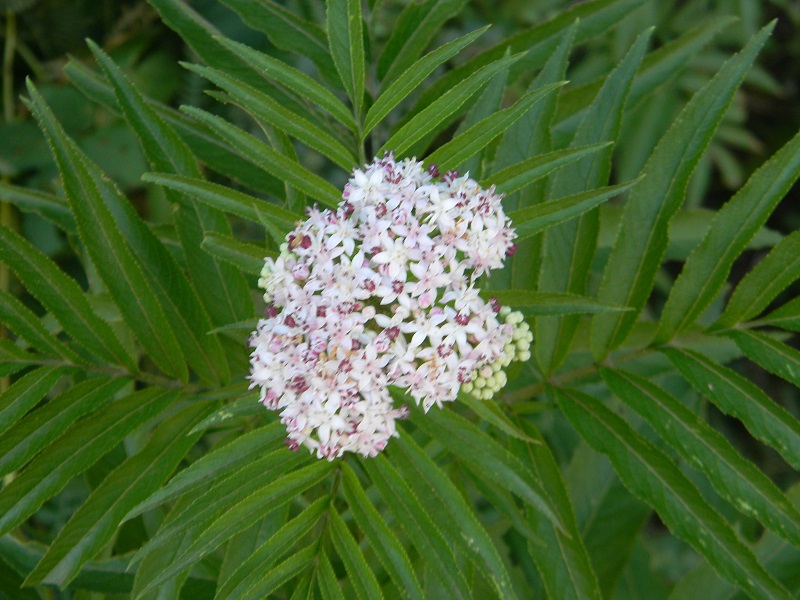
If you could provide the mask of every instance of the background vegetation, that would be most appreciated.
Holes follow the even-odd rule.
[[[0,296],[2,394],[0,398],[0,593],[12,598],[173,597],[442,597],[665,598],[798,597],[800,588],[800,492],[800,422],[797,283],[797,132],[800,127],[800,4],[791,0],[596,0],[577,8],[562,0],[363,2],[366,109],[424,53],[490,24],[489,30],[444,65],[383,118],[364,142],[276,75],[266,77],[258,55],[235,55],[208,33],[216,32],[293,66],[333,91],[343,107],[359,96],[336,75],[355,35],[346,26],[343,47],[315,47],[330,26],[323,2],[250,0],[0,0],[4,45],[2,70]],[[418,413],[380,459],[322,463],[281,449],[281,426],[247,392],[245,340],[260,307],[254,287],[260,258],[276,249],[287,227],[274,205],[295,212],[328,193],[256,159],[259,143],[340,189],[356,159],[370,158],[391,137],[422,158],[536,87],[564,79],[571,82],[457,163],[483,181],[507,166],[570,147],[614,140],[575,190],[554,170],[526,185],[508,198],[510,210],[637,180],[635,190],[552,231],[577,239],[597,226],[593,263],[582,266],[583,289],[559,288],[556,235],[538,235],[504,273],[486,283],[494,292],[511,286],[529,293],[505,297],[526,309],[537,336],[536,356],[493,405],[465,402],[425,416]],[[615,298],[605,266],[634,264],[637,248],[614,241],[619,225],[636,218],[626,200],[661,194],[676,211],[652,227],[670,240],[639,265],[652,271],[652,286]],[[530,53],[513,66],[497,67],[461,109],[412,140],[396,136],[405,123],[489,60],[502,60],[506,47]],[[347,165],[312,149],[261,106],[239,80],[266,93],[344,142],[354,161]],[[534,305],[535,293],[566,291],[638,310],[578,317],[570,313],[600,310],[599,302],[579,309],[553,301],[550,315]],[[767,159],[777,154],[768,173],[777,190],[756,179],[729,212],[717,212]],[[212,86],[209,73],[179,63],[206,64],[233,78]],[[350,11],[358,3],[333,1],[334,27]],[[218,123],[211,113],[256,135],[257,143]],[[602,338],[609,324],[634,332],[623,339]],[[675,121],[701,124],[699,142],[678,126]],[[720,116],[702,121],[700,107]],[[520,266],[542,263],[535,275]],[[181,104],[209,111],[179,112]],[[669,162],[684,153],[688,165]]]

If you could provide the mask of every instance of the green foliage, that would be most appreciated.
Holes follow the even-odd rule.
[[[744,103],[751,89],[774,94],[777,84],[757,62],[773,31],[754,2],[737,2],[741,24],[722,14],[700,21],[697,1],[589,0],[562,11],[559,2],[499,2],[496,28],[481,27],[494,4],[456,0],[392,1],[150,0],[139,8],[189,52],[148,62],[148,33],[127,41],[92,42],[63,68],[71,87],[54,86],[28,46],[35,34],[17,35],[17,16],[29,28],[38,3],[5,3],[6,50],[37,67],[21,103],[5,92],[3,137],[22,141],[11,149],[0,139],[0,324],[0,595],[9,597],[256,598],[732,598],[791,598],[800,593],[800,374],[800,356],[791,335],[800,331],[800,233],[765,228],[800,176],[800,134],[788,139],[752,173],[730,150],[761,147],[745,125]],[[521,311],[534,332],[533,358],[509,373],[509,386],[490,402],[462,394],[452,406],[415,409],[381,455],[323,461],[283,448],[284,427],[248,388],[248,337],[262,304],[254,285],[263,265],[311,204],[336,207],[350,169],[384,151],[463,171],[502,192],[521,247],[502,272],[481,283],[480,294]],[[722,186],[741,188],[720,208],[710,178],[719,169]],[[6,60],[4,90],[16,83]]]

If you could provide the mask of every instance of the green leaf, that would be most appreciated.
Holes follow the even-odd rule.
[[[48,499],[56,494],[75,476],[83,472],[120,442],[132,431],[164,410],[177,397],[175,392],[150,388],[111,402],[103,412],[81,421],[68,430],[64,435],[51,445],[48,452],[39,456],[15,479],[0,492],[0,534],[5,534],[34,513]]]
[[[508,215],[517,233],[517,240],[524,240],[549,227],[576,217],[612,198],[636,186],[643,179],[640,178],[626,183],[600,188],[531,206],[513,212]]]
[[[329,509],[330,498],[323,497],[311,504],[298,515],[285,524],[254,551],[220,586],[216,596],[216,600],[227,600],[231,598],[245,597],[270,569],[276,561],[281,559],[292,546],[314,527]]]
[[[366,116],[362,135],[366,136],[377,125],[404,99],[412,92],[439,66],[457,54],[486,31],[489,25],[465,35],[443,45],[418,60],[404,71],[389,87],[382,91],[374,103],[369,109]]]
[[[55,225],[67,233],[74,233],[76,229],[74,220],[66,202],[58,196],[28,187],[17,186],[4,182],[0,182],[0,200],[13,204],[22,211],[34,212]]]
[[[270,473],[271,477],[246,492],[244,486],[235,498],[244,496],[240,501],[229,504],[225,511],[203,527],[192,544],[179,555],[143,588],[142,593],[154,588],[215,550],[218,546],[249,526],[257,515],[263,515],[267,507],[272,510],[293,499],[326,477],[333,466],[326,461],[317,461],[300,469],[289,472],[276,479],[274,473]]]
[[[328,42],[332,59],[346,91],[355,109],[355,114],[361,116],[364,97],[365,74],[363,34],[362,27],[361,0],[327,0],[326,5]]]
[[[470,422],[452,411],[432,410],[422,418],[415,418],[413,423],[451,451],[455,457],[471,466],[494,481],[498,485],[516,494],[530,507],[552,522],[555,527],[563,530],[563,526],[546,493],[535,480],[525,477],[525,467],[520,461],[486,433]]]
[[[304,72],[266,54],[255,50],[247,46],[224,37],[219,36],[214,38],[223,46],[239,57],[260,75],[271,79],[304,98],[312,104],[326,111],[335,119],[352,131],[355,131],[357,127],[352,114],[348,109],[335,95]]]
[[[76,577],[82,566],[97,555],[104,546],[113,538],[122,519],[128,510],[156,490],[175,468],[187,452],[199,440],[200,434],[189,435],[194,424],[208,412],[208,405],[193,404],[164,422],[153,432],[148,443],[140,452],[126,460],[109,474],[75,513],[61,530],[43,558],[26,580],[27,586],[42,583],[53,584],[63,588]]]
[[[619,587],[626,565],[636,552],[635,544],[641,537],[641,531],[652,515],[652,508],[631,494],[621,481],[608,458],[592,449],[586,442],[580,442],[576,448],[563,474],[582,539],[590,558],[604,597],[609,596],[615,588]]]
[[[278,588],[295,577],[308,572],[309,568],[318,555],[318,543],[314,542],[307,547],[295,552],[287,559],[267,572],[262,574],[260,581],[248,591],[248,595],[240,598],[268,598]]]
[[[190,197],[184,197],[168,192],[167,199],[181,206],[175,214],[176,229],[181,240],[189,270],[196,287],[202,290],[206,309],[216,325],[239,320],[252,315],[253,307],[250,301],[248,286],[240,274],[226,265],[222,265],[200,252],[199,247],[204,234],[210,232],[230,234],[231,229],[224,215],[205,206],[199,205]],[[134,130],[152,169],[188,176],[199,177],[201,173],[194,156],[183,141],[146,101],[127,79],[117,65],[90,40],[88,45],[113,86],[117,101],[126,120]],[[207,336],[185,349],[188,357],[198,345],[203,346],[211,363],[224,363],[224,356],[217,340],[212,336]],[[200,327],[203,332],[211,328],[209,320],[199,306],[191,306],[191,327],[183,327],[179,337],[187,335],[186,329]],[[186,286],[180,286],[167,296],[180,293],[190,304],[200,304],[200,299]],[[172,269],[171,277],[177,277],[177,269]]]
[[[79,232],[95,267],[118,307],[126,323],[134,333],[142,346],[162,371],[183,381],[188,381],[188,372],[183,353],[162,306],[143,271],[141,262],[133,253],[118,226],[111,210],[97,186],[95,178],[102,179],[96,166],[89,161],[66,134],[33,84],[29,80],[28,87],[32,100],[30,107],[55,153],[71,209],[75,217]],[[120,197],[117,202],[127,203],[127,199]]]
[[[716,15],[706,21],[682,34],[679,38],[666,43],[644,57],[632,85],[629,96],[628,109],[637,106],[657,89],[664,85],[701,52],[703,48],[722,30],[736,21],[736,17]],[[572,120],[578,118],[607,80],[607,76],[583,85],[572,86],[561,95],[557,115],[558,127],[562,127]]]
[[[526,94],[511,107],[495,113],[484,119],[442,146],[426,158],[426,162],[437,164],[443,172],[457,166],[480,150],[505,131],[537,103],[564,85],[564,81],[543,86]]]
[[[564,526],[564,530],[559,530],[535,511],[527,510],[527,519],[531,527],[542,543],[528,542],[528,551],[536,564],[549,598],[580,600],[586,598],[601,599],[602,595],[581,535],[559,466],[548,445],[537,429],[527,421],[520,421],[520,425],[532,442],[514,441],[511,446],[512,452],[530,465],[534,475],[548,492]]]
[[[752,319],[766,309],[775,297],[800,277],[800,232],[796,231],[785,238],[777,245],[739,282],[722,315],[714,325],[720,327],[730,327],[738,323]]]
[[[235,470],[229,471],[212,481],[205,491],[194,496],[188,504],[178,504],[168,516],[155,536],[150,539],[130,560],[135,563],[182,536],[189,535],[190,544],[182,549],[170,562],[174,567],[178,556],[185,556],[185,552],[192,547],[204,532],[225,515],[229,514],[230,509],[259,490],[277,481],[284,482],[281,478],[284,474],[291,473],[307,460],[306,456],[293,453],[287,456],[287,450],[281,448],[270,453],[252,458]],[[148,581],[147,588],[153,589],[155,580],[164,581],[162,571]],[[188,561],[179,568],[175,567],[169,575],[174,575],[190,565],[193,561]]]
[[[343,480],[343,491],[349,507],[360,530],[364,532],[380,562],[395,583],[398,589],[402,589],[407,597],[413,599],[425,597],[414,572],[413,567],[401,543],[385,522],[383,518],[366,495],[354,471],[345,462],[342,466]]]
[[[96,315],[89,301],[76,282],[61,271],[55,263],[26,240],[6,227],[0,227],[0,260],[9,266],[18,276],[22,284],[60,324],[66,333],[93,355],[106,362],[123,365],[131,372],[137,372],[135,360],[124,348],[110,326]]]
[[[519,427],[512,422],[498,403],[489,401],[480,400],[469,394],[465,393],[459,393],[458,398],[458,402],[462,403],[472,410],[480,421],[484,421],[490,424],[498,430],[511,437],[531,443],[532,439],[522,432]]]
[[[44,361],[24,350],[9,340],[4,339],[0,339],[0,377],[4,377],[15,373],[29,366],[37,364]]]
[[[377,62],[377,78],[384,82],[393,80],[398,73],[407,71],[417,58],[425,49],[438,31],[445,22],[460,12],[466,0],[424,0],[421,2],[411,3],[407,5],[394,25],[390,36]]]
[[[84,362],[74,351],[63,343],[53,334],[48,331],[38,317],[17,298],[8,292],[0,290],[0,321],[6,329],[14,333],[19,340],[23,340],[40,352],[65,359],[69,362],[77,364]]]
[[[366,600],[384,598],[374,574],[367,563],[358,545],[344,522],[335,510],[331,509],[328,514],[331,536],[334,546],[345,567],[348,574],[348,580],[355,592],[356,597],[362,600]]]
[[[288,109],[266,94],[218,70],[182,62],[185,68],[205,78],[227,92],[240,107],[258,119],[294,137],[310,148],[318,152],[346,170],[351,170],[357,161],[356,157],[336,139],[306,119]]]
[[[541,252],[549,259],[542,262],[538,278],[539,291],[585,294],[599,235],[599,211],[583,214],[579,219],[561,224],[545,232]],[[623,60],[607,78],[585,115],[571,143],[572,147],[613,141],[618,138],[623,112],[631,85],[646,49],[652,29],[639,35]],[[579,323],[579,317],[537,319],[534,353],[544,373],[553,373],[566,358]],[[604,152],[594,153],[577,162],[573,162],[555,175],[549,194],[562,197],[608,184],[611,168],[611,149]]]
[[[745,330],[728,332],[726,335],[731,338],[748,358],[768,371],[782,378],[795,386],[800,388],[800,352],[794,348],[763,333],[755,331]]]
[[[473,95],[485,85],[495,74],[522,58],[523,54],[519,54],[500,59],[484,67],[453,87],[410,120],[391,136],[378,153],[392,151],[398,156],[402,156],[418,140],[436,130],[437,126],[454,113]]]
[[[716,491],[744,514],[755,517],[766,527],[800,547],[800,515],[773,482],[758,468],[739,454],[727,439],[717,432],[671,395],[648,381],[628,372],[602,369],[601,374],[613,393],[647,420],[660,437],[676,450],[685,461],[706,475]]]
[[[199,121],[207,125],[237,149],[241,155],[255,165],[289,183],[305,194],[318,200],[327,207],[335,208],[341,200],[341,193],[328,182],[273,149],[252,135],[229,123],[223,119],[200,109],[184,106],[182,110]]]
[[[277,254],[266,250],[261,246],[236,240],[232,237],[211,233],[206,235],[201,246],[205,250],[210,254],[227,262],[236,267],[246,274],[259,275],[264,265],[264,258],[268,256],[277,257]]]
[[[628,199],[618,237],[605,269],[598,297],[607,302],[631,306],[635,310],[624,315],[600,315],[593,318],[591,333],[591,349],[596,357],[604,356],[624,341],[646,302],[666,248],[669,223],[683,202],[686,186],[690,177],[730,104],[737,89],[773,27],[774,23],[765,28],[749,42],[740,54],[729,60],[711,81],[692,97],[670,129],[664,135],[643,169],[647,176]]]
[[[586,314],[600,312],[629,310],[625,307],[609,305],[592,298],[570,294],[546,292],[535,292],[524,290],[481,290],[480,295],[485,299],[496,298],[502,307],[507,305],[528,315]]]
[[[143,180],[187,194],[190,194],[199,201],[246,220],[260,224],[266,221],[274,223],[277,228],[289,231],[293,228],[296,221],[304,219],[301,215],[296,214],[270,202],[249,195],[226,186],[209,182],[202,179],[162,173],[147,173],[142,176]]]
[[[411,541],[425,561],[433,566],[435,575],[455,598],[470,598],[469,586],[461,570],[452,568],[456,563],[452,548],[430,516],[427,509],[408,485],[386,458],[380,454],[361,463],[389,509],[395,517],[395,521],[405,530]]]
[[[37,405],[65,374],[69,372],[68,368],[51,366],[42,366],[30,371],[18,379],[0,395],[0,435],[4,434],[10,428],[32,408]],[[0,444],[2,444],[2,437],[0,437]]]
[[[221,0],[221,2],[236,12],[246,24],[255,29],[266,33],[272,43],[280,49],[296,53],[300,56],[311,59],[317,67],[321,75],[332,81],[336,79],[333,75],[335,67],[330,55],[325,31],[317,25],[302,19],[282,6],[271,0]]]
[[[318,571],[317,573],[319,589],[322,596],[323,600],[346,600],[340,586],[335,572],[328,557],[323,548],[318,554]]]
[[[596,399],[579,391],[553,389],[553,393],[565,414],[581,436],[594,448],[609,457],[622,480],[631,491],[654,507],[662,520],[676,536],[686,541],[726,578],[756,598],[770,599],[790,597],[785,589],[770,576],[728,524],[705,500],[694,485],[664,453],[634,431],[625,421]]]
[[[164,503],[189,493],[207,489],[213,484],[215,480],[240,469],[256,459],[265,455],[272,444],[285,435],[285,428],[278,422],[259,428],[242,435],[221,447],[213,449],[172,478],[169,483],[129,511],[124,518],[125,522]]]
[[[746,247],[748,242],[765,223],[777,204],[785,195],[800,175],[800,134],[798,134],[751,176],[745,186],[727,203],[720,210],[702,242],[689,256],[680,275],[673,286],[663,311],[656,340],[664,343],[691,325],[711,303],[725,284],[734,261]]]
[[[578,18],[579,24],[576,34],[576,45],[581,44],[615,26],[625,17],[646,0],[594,0],[580,3],[560,13],[552,19],[519,32],[507,38],[503,38],[493,47],[482,52],[443,76],[422,95],[412,114],[415,114],[441,96],[470,74],[488,64],[501,58],[509,48],[513,52],[527,52],[526,58],[516,65],[516,73],[512,72],[510,81],[514,81],[517,74],[538,69],[544,64],[563,37],[565,31],[572,27]]]
[[[492,539],[477,517],[473,508],[465,499],[451,480],[410,436],[404,436],[393,442],[390,456],[418,496],[424,498],[445,537],[475,564],[476,569],[492,584],[500,598],[516,598],[510,575],[498,552]]]
[[[495,185],[499,193],[509,195],[567,165],[610,146],[611,142],[587,146],[564,149],[538,155],[507,167],[493,174],[482,182],[481,186]]]
[[[62,433],[82,417],[92,413],[112,399],[130,380],[126,379],[93,378],[74,385],[63,393],[29,414],[15,425],[0,438],[0,476],[19,469],[44,448],[58,440]]]
[[[753,436],[777,450],[790,465],[800,470],[800,422],[765,394],[761,389],[739,374],[709,358],[691,350],[672,348],[666,348],[661,350],[689,383],[700,393],[711,401],[724,413],[739,419]]]
[[[791,331],[800,331],[800,296],[788,302],[766,316],[762,321],[766,324],[773,325]]]

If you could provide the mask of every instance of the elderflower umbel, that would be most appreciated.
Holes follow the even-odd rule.
[[[266,311],[251,338],[251,386],[261,388],[261,403],[279,413],[288,433],[287,445],[296,450],[302,445],[329,461],[347,451],[373,456],[384,449],[390,437],[396,436],[396,420],[408,417],[408,407],[393,408],[389,385],[401,388],[427,411],[434,405],[455,400],[460,388],[480,398],[489,398],[507,382],[503,369],[513,360],[529,360],[532,335],[520,314],[480,297],[474,283],[479,276],[502,265],[504,257],[515,252],[515,234],[493,188],[484,191],[474,180],[451,171],[441,177],[435,167],[425,170],[422,163],[409,159],[397,162],[391,154],[353,172],[337,210],[308,209],[306,218],[288,235],[277,260],[267,258],[258,285],[265,290]]]

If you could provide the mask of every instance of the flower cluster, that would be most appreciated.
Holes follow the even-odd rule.
[[[484,191],[474,180],[451,171],[440,177],[435,167],[425,170],[421,162],[411,160],[397,161],[390,154],[353,173],[337,210],[308,209],[308,217],[288,235],[277,260],[266,259],[259,284],[265,291],[266,311],[251,338],[251,387],[261,387],[261,403],[278,412],[288,432],[287,443],[294,450],[304,445],[329,461],[347,451],[374,457],[396,433],[396,420],[408,416],[408,407],[393,408],[389,385],[401,388],[427,411],[431,406],[455,400],[460,388],[486,399],[506,383],[503,368],[513,360],[528,360],[531,335],[521,316],[480,297],[475,282],[479,276],[502,265],[505,256],[515,252],[514,233],[493,188]]]

